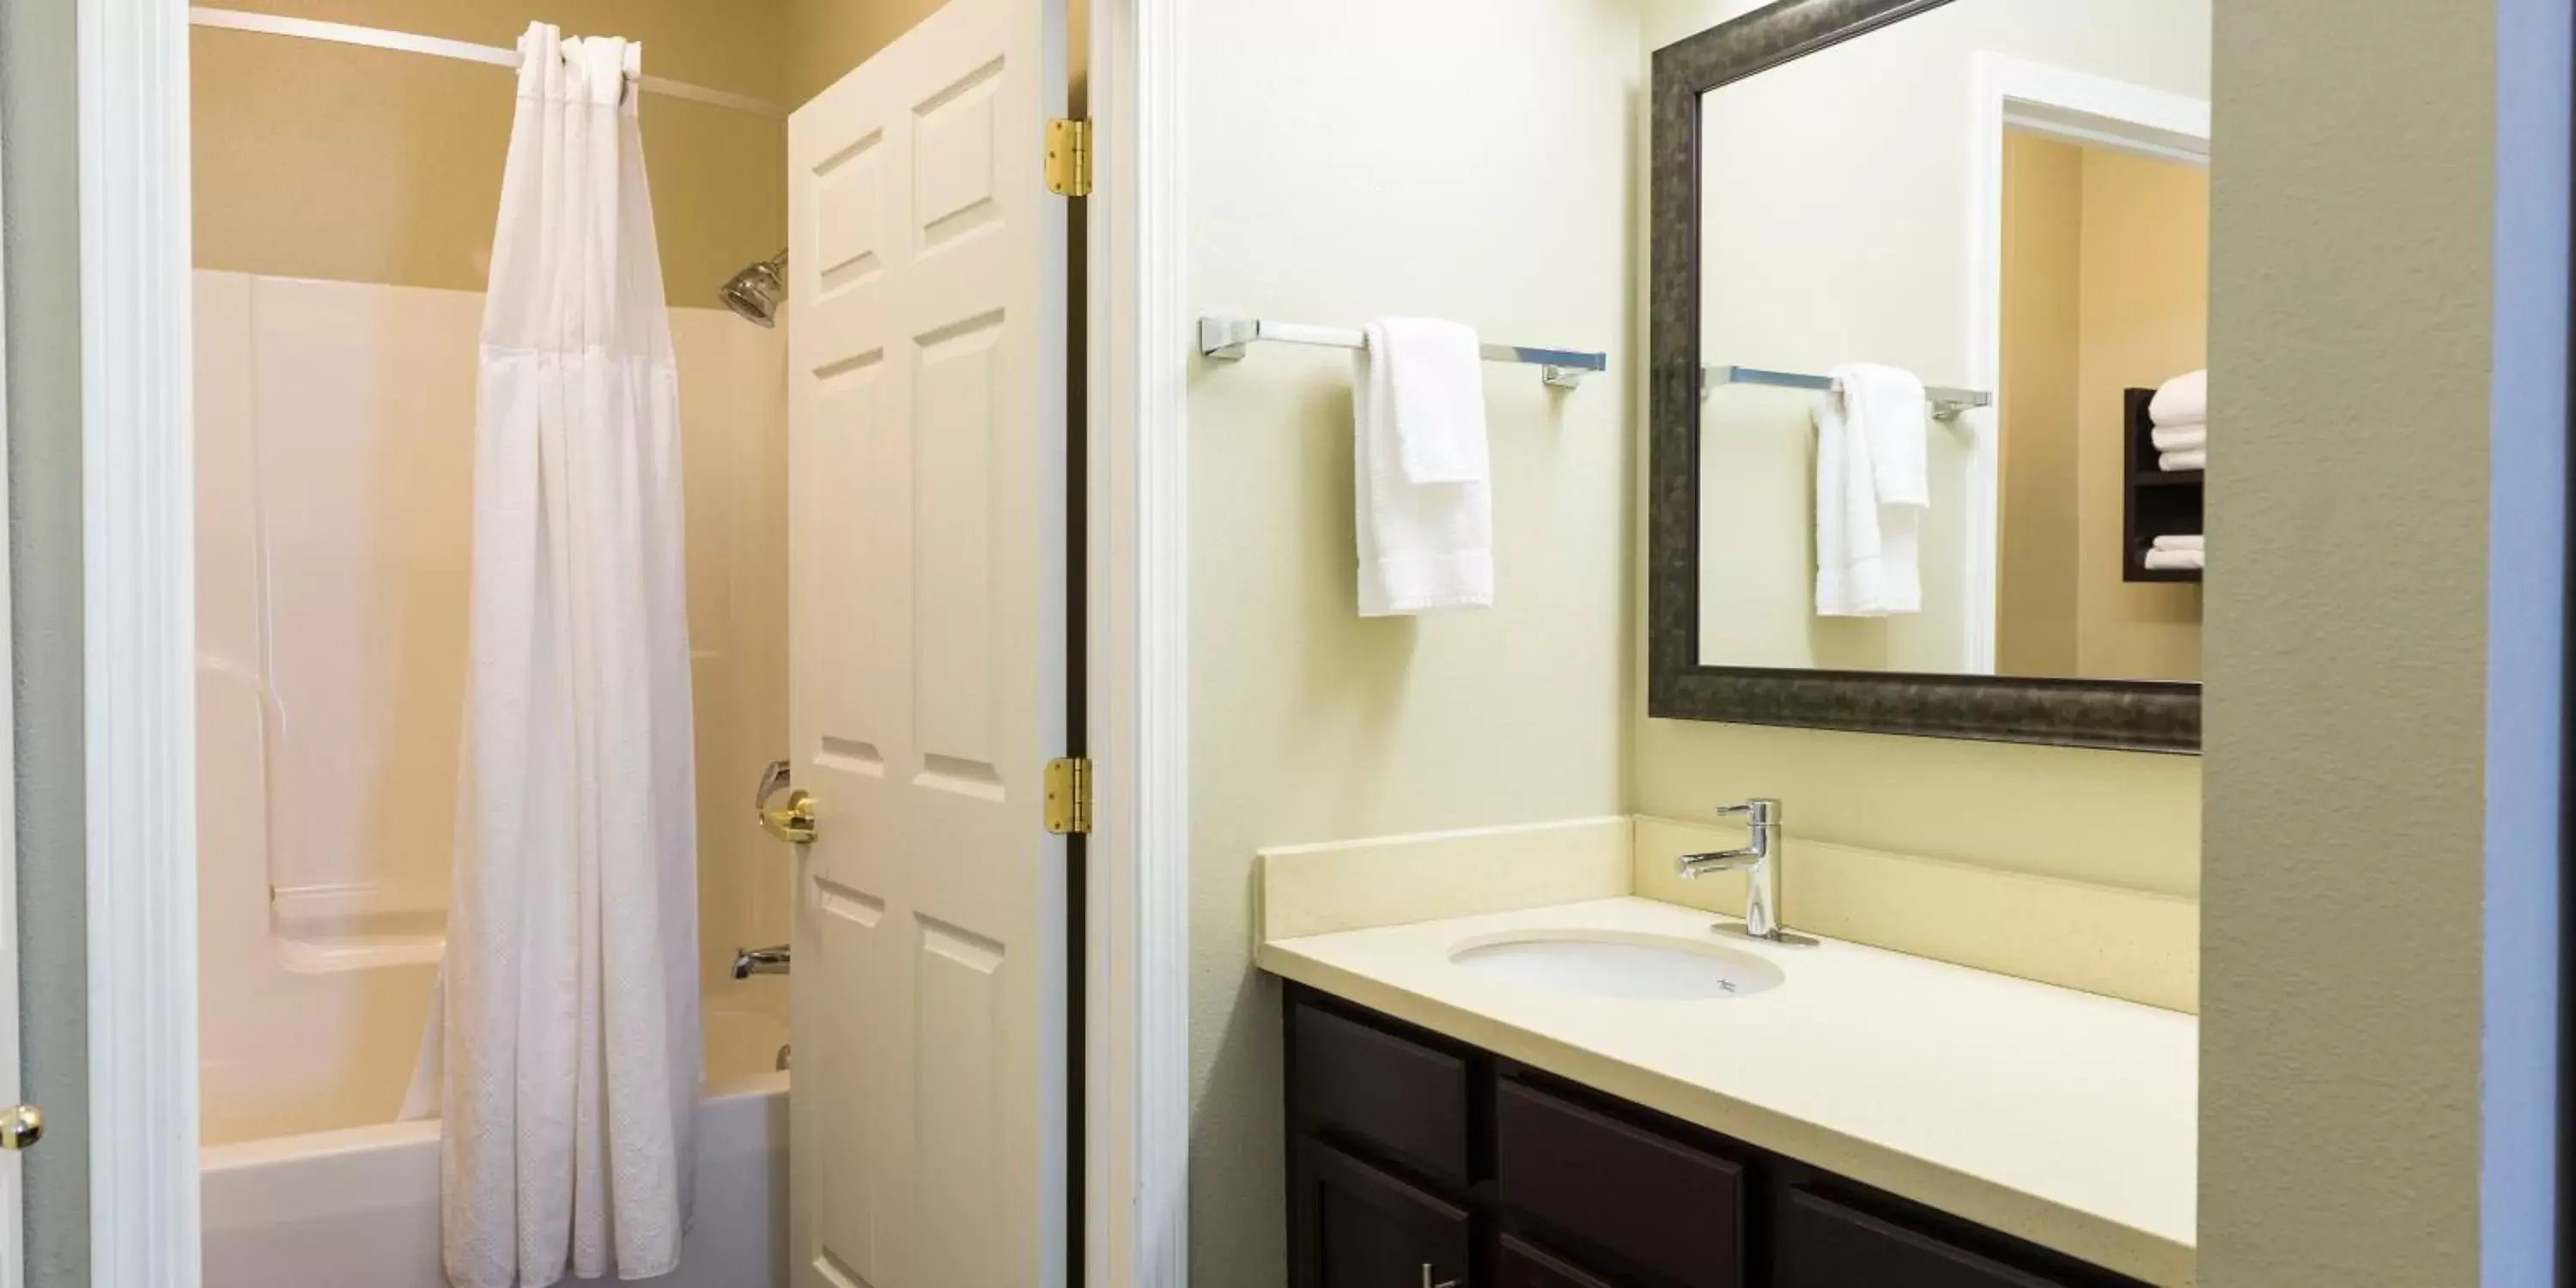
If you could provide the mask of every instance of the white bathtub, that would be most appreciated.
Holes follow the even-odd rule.
[[[440,1266],[438,1123],[433,1121],[384,1125],[254,1141],[208,1149],[203,1158],[204,1285],[211,1288],[448,1288]],[[696,1206],[680,1272],[652,1282],[659,1288],[783,1288],[786,1282],[787,1073],[769,1073],[710,1088],[701,1112]]]

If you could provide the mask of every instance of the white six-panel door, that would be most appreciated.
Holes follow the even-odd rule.
[[[790,117],[790,725],[795,783],[815,794],[819,838],[798,851],[791,996],[794,1051],[790,1258],[795,1288],[1018,1288],[1062,1282],[1065,1256],[1065,844],[1043,828],[1043,766],[1066,751],[1066,207],[1043,183],[1044,122],[1065,111],[1064,0],[955,0]]]

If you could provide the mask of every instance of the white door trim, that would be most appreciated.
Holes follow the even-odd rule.
[[[1992,675],[1997,659],[2000,464],[2002,236],[2005,128],[2023,128],[2069,141],[2203,165],[2209,162],[2210,110],[2209,101],[1981,51],[1975,58],[1970,116],[1969,387],[1994,392],[1994,404],[1961,420],[1975,435],[1967,501],[1967,672]]]
[[[191,282],[188,19],[185,5],[134,0],[77,0],[81,300],[88,1047],[91,1283],[98,1288],[192,1288],[200,1282],[197,1033]]]
[[[1096,183],[1088,202],[1087,356],[1087,730],[1098,798],[1087,854],[1087,1022],[1086,1283],[1141,1288],[1184,1288],[1188,1280],[1188,680],[1186,382],[1188,353],[1180,45],[1184,0],[1098,0],[1090,10],[1089,114],[1094,122]]]
[[[87,769],[92,1282],[100,1288],[193,1288],[199,1281],[194,746],[188,33],[186,7],[127,0],[79,0]],[[1090,80],[1099,169],[1090,213],[1089,746],[1101,773],[1100,829],[1090,839],[1087,1207],[1090,1283],[1180,1288],[1187,1280],[1187,503],[1184,422],[1187,349],[1179,0],[1105,0],[1093,9]]]

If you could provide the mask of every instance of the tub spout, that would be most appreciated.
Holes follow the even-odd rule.
[[[784,975],[790,973],[790,949],[786,944],[771,947],[754,949],[738,949],[734,961],[732,973],[736,980],[747,979],[755,975]]]

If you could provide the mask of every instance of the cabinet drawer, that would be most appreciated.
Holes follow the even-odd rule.
[[[1291,1126],[1303,1130],[1332,1129],[1390,1152],[1434,1177],[1463,1185],[1468,1182],[1469,1070],[1465,1059],[1318,1007],[1299,1003],[1292,1020],[1295,1107],[1303,1121]]]
[[[1742,1282],[1743,1171],[1735,1162],[1507,1078],[1496,1092],[1498,1194],[1513,1212],[1684,1288],[1734,1288]]]
[[[1614,1288],[1609,1281],[1578,1268],[1530,1245],[1515,1237],[1506,1235],[1501,1239],[1499,1264],[1501,1288]]]
[[[2082,1288],[2112,1281],[2107,1278],[2059,1278],[2028,1271],[1840,1203],[1801,1186],[1791,1190],[1781,1211],[1777,1255],[1777,1288]]]

